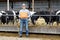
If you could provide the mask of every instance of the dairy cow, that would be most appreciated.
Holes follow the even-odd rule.
[[[14,25],[14,21],[16,17],[15,11],[1,11],[0,13],[2,14],[1,18],[1,22],[4,24],[6,23],[9,24],[7,23],[12,22]]]
[[[48,25],[48,23],[52,23],[56,21],[57,21],[58,24],[59,22],[59,16],[56,15],[56,11],[52,12],[46,11],[39,11],[41,12],[36,12],[36,13],[32,15],[31,20],[34,25],[35,23],[35,22],[39,17],[43,17]],[[33,16],[36,15],[38,16]],[[53,16],[54,15],[56,16]]]

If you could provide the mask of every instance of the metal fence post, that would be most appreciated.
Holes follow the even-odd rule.
[[[9,0],[7,0],[7,10],[9,10]]]
[[[32,11],[34,11],[34,0],[32,0]]]

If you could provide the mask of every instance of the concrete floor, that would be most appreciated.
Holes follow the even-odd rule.
[[[4,32],[0,32],[0,40],[4,40],[2,39],[7,40],[12,40],[10,39],[17,40],[21,40],[19,39],[24,40],[34,40],[32,39],[37,40],[60,40],[60,35],[52,35],[40,34],[30,34],[29,37],[26,37],[24,33],[22,37],[23,38],[19,37],[18,33],[10,33]]]

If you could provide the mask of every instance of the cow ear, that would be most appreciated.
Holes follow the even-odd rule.
[[[30,11],[31,15],[31,16],[35,13],[37,12]]]

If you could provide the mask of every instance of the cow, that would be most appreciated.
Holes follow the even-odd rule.
[[[0,13],[0,21],[1,19],[2,13]]]
[[[48,23],[52,23],[56,21],[59,22],[59,16],[53,16],[53,15],[56,15],[56,11],[53,12],[50,12],[50,11],[40,11],[40,12],[37,12],[33,14],[31,18],[32,23],[35,25],[35,22],[39,17],[43,17],[48,25]],[[37,15],[37,16],[34,16],[34,15]],[[44,15],[46,15],[45,17]],[[41,15],[41,16],[40,15]],[[42,16],[43,15],[43,16]]]
[[[58,15],[59,17],[59,21],[60,23],[60,10],[57,10],[56,15]]]
[[[4,25],[6,22],[6,12],[5,11],[1,11],[0,13],[2,14],[1,17],[1,23],[2,21]]]
[[[7,23],[12,22],[14,25],[14,19],[15,21],[16,17],[15,11],[1,11],[2,15],[1,17],[1,21],[4,25],[6,23],[9,24]]]

